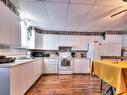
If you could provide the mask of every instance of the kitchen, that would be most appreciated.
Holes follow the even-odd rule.
[[[127,91],[126,73],[127,47],[127,25],[126,18],[127,0],[0,0],[0,95],[102,95],[126,95]],[[111,65],[107,65],[107,63],[111,63]],[[111,71],[113,73],[106,73]],[[119,63],[124,65],[119,65]],[[118,63],[118,66],[115,64]]]

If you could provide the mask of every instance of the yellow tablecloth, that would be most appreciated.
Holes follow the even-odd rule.
[[[126,89],[127,83],[127,61],[123,61],[116,63],[112,63],[112,61],[100,61],[94,60],[91,67],[92,67],[91,69],[91,73],[95,74],[96,75],[106,82],[112,86],[116,89],[116,95],[127,95],[127,87]]]

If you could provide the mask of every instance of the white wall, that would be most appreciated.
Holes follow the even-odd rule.
[[[5,48],[1,48],[1,45],[0,48],[0,55],[11,56],[23,56],[21,55],[25,56],[27,51],[28,50],[19,49],[15,49],[9,48],[11,49],[7,48],[9,49]]]
[[[21,26],[21,45],[23,48],[34,49],[35,47],[35,31],[33,30],[31,30],[32,36],[31,34],[30,39],[28,39],[28,33],[27,35],[28,31],[26,28],[26,27],[22,21]]]

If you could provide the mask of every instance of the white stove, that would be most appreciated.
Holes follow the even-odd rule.
[[[58,74],[73,74],[73,58],[71,56],[71,52],[60,52],[59,55],[59,63]]]

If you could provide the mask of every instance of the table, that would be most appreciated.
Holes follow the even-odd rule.
[[[127,83],[127,61],[121,61],[117,63],[113,63],[112,61],[101,61],[95,60],[92,62],[91,69],[91,73],[97,75],[98,77],[106,82],[115,88],[116,90],[115,94],[118,95],[127,95],[127,87],[126,89]]]

